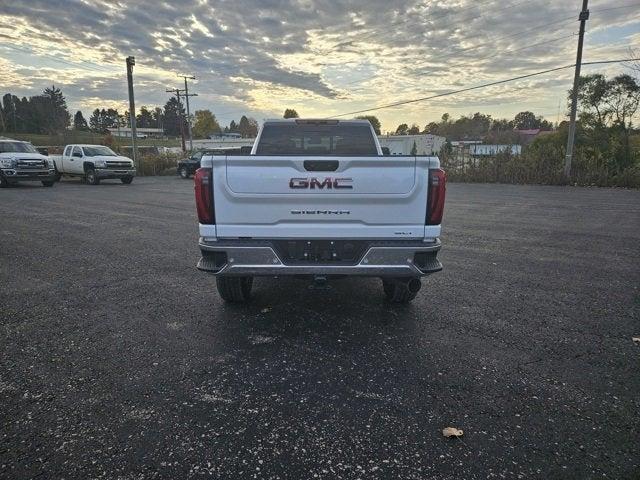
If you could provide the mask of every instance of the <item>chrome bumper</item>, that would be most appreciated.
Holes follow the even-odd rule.
[[[127,177],[132,176],[130,177],[136,176],[136,169],[124,169],[104,168],[100,168],[95,170],[96,175],[101,179],[109,179]]]
[[[1,173],[8,182],[26,181],[49,181],[55,179],[55,169],[28,169],[28,170],[12,168],[0,169],[0,175]]]
[[[198,269],[218,275],[260,276],[299,275],[335,275],[368,276],[417,277],[441,271],[443,267],[436,256],[442,245],[439,240],[429,243],[417,241],[373,241],[359,261],[351,265],[324,263],[288,264],[282,261],[269,241],[251,240],[233,240],[205,241],[201,238],[199,244],[202,256],[197,265]],[[415,255],[425,253],[419,258]]]

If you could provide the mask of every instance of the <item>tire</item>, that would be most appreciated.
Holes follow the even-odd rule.
[[[128,185],[132,183],[133,179],[133,177],[129,176],[125,177],[122,177],[121,180],[122,183]]]
[[[0,175],[0,188],[5,188],[9,186],[9,182],[5,179],[3,175]]]
[[[180,171],[179,172],[181,178],[184,179],[188,179],[190,175],[188,170],[187,167],[181,167]]]
[[[217,289],[220,295],[226,302],[233,303],[244,303],[248,302],[251,296],[251,292],[253,281],[253,277],[232,277],[218,276],[216,279]]]
[[[85,177],[87,182],[91,185],[99,185],[100,181],[100,180],[93,169],[87,169],[85,173]]]
[[[43,181],[41,182],[44,187],[52,187],[54,185],[55,181]]]
[[[388,301],[392,303],[396,303],[400,304],[404,303],[408,303],[415,299],[420,289],[421,285],[419,279],[412,279],[411,281],[417,280],[418,284],[413,283],[411,288],[408,287],[408,281],[404,280],[382,279],[384,293]]]

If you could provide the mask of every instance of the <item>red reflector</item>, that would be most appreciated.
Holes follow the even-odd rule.
[[[199,223],[204,224],[215,224],[215,218],[213,198],[213,191],[212,182],[213,178],[212,173],[212,169],[208,168],[199,168],[196,172],[194,178],[194,184],[197,210]]]
[[[440,225],[442,220],[445,200],[446,184],[446,174],[444,170],[439,168],[429,170],[429,183],[428,200],[426,220],[426,225]]]

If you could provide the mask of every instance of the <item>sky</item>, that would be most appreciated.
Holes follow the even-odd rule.
[[[180,75],[194,75],[189,88],[199,96],[191,98],[191,110],[210,109],[223,125],[246,114],[259,120],[281,116],[285,108],[295,108],[303,118],[321,118],[496,81],[575,62],[581,0],[232,0],[175,0],[171,2],[131,0],[0,0],[0,94],[35,95],[53,83],[62,90],[72,114],[80,108],[87,118],[94,108],[116,107],[122,112],[128,109],[125,57],[135,56],[134,79],[136,108],[162,106],[170,98],[165,89],[185,88]],[[573,81],[572,68],[524,80],[373,112],[382,122],[383,130],[394,130],[399,123],[425,125],[447,112],[453,117],[481,112],[497,118],[509,118],[526,109],[553,122],[566,116],[566,93]],[[596,0],[588,3],[591,14],[587,23],[583,62],[630,58],[633,48],[640,57],[640,0]],[[599,72],[611,76],[632,71],[623,64],[584,66],[583,74]]]

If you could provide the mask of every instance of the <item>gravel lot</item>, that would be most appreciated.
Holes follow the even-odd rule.
[[[303,281],[262,279],[255,284],[255,301],[249,306],[225,306],[217,295],[214,278],[197,271],[197,228],[191,182],[166,178],[137,178],[130,187],[109,181],[95,187],[68,180],[49,188],[26,186],[0,190],[0,421],[0,478],[113,479],[250,478],[333,479],[640,478],[640,346],[631,339],[640,336],[640,192],[609,189],[454,184],[449,186],[441,258],[446,270],[425,280],[421,294],[411,306],[395,307],[384,303],[379,280],[348,279],[334,283],[329,290],[310,290]],[[465,430],[462,439],[444,439],[441,430],[449,425]]]

